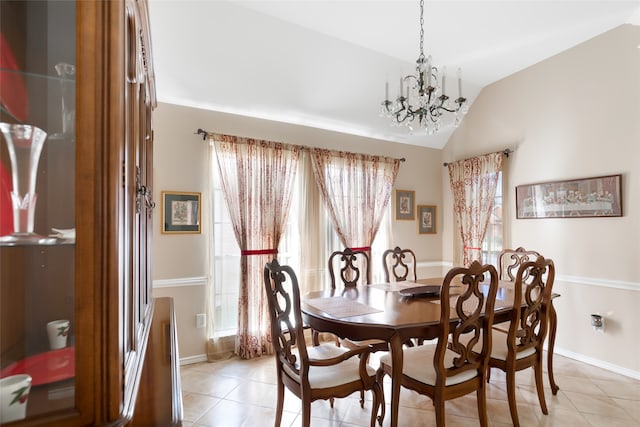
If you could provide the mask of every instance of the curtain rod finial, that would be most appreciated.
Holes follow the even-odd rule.
[[[198,128],[196,134],[201,135],[202,135],[204,141],[206,138],[208,134],[209,133],[200,128]]]

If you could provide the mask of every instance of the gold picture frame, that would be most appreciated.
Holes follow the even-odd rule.
[[[415,220],[415,191],[411,190],[400,190],[396,189],[395,192],[394,206],[395,216],[395,220]]]
[[[417,209],[418,215],[418,230],[419,234],[434,234],[437,232],[436,225],[436,211],[437,209],[435,205],[418,205]]]
[[[201,192],[188,192],[162,191],[162,234],[197,234],[201,233]]]

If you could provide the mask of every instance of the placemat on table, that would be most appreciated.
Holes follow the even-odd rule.
[[[319,298],[309,299],[305,301],[306,304],[324,312],[336,318],[343,318],[381,312],[382,310],[377,309],[356,301],[341,297],[325,297],[323,298]]]

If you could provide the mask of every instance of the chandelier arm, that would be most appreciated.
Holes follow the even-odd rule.
[[[414,113],[413,111],[409,109],[405,109],[400,111],[396,113],[396,119],[398,123],[404,123],[408,118],[411,122],[414,118]],[[403,117],[399,114],[404,111],[405,113]]]
[[[446,107],[442,106],[438,107],[435,107],[439,110],[444,110],[451,113],[454,113],[460,110],[461,107],[459,105],[458,107],[454,109],[450,109]]]

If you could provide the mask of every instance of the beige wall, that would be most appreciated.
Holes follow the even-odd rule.
[[[443,151],[444,162],[508,148],[516,150],[506,161],[507,195],[505,202],[505,219],[509,233],[505,246],[532,248],[555,260],[558,278],[554,289],[563,295],[555,301],[559,318],[557,345],[559,352],[635,376],[640,378],[640,348],[637,327],[640,322],[640,277],[638,263],[640,256],[640,72],[640,27],[625,25],[491,85],[483,90],[460,127],[456,130]],[[515,186],[529,183],[614,174],[623,174],[623,218],[515,219]],[[443,258],[449,261],[453,260],[452,225],[449,221],[444,223]],[[593,331],[589,324],[589,313],[604,314],[606,322],[604,334]],[[451,217],[451,196],[446,175],[443,170],[443,195],[444,217]]]
[[[635,328],[640,322],[640,283],[637,260],[640,253],[639,189],[640,185],[640,50],[640,31],[638,27],[624,26],[485,88],[473,105],[468,115],[442,151],[402,145],[303,127],[160,103],[154,117],[155,141],[155,167],[154,198],[159,201],[161,190],[205,191],[207,146],[194,132],[198,127],[217,132],[309,145],[407,158],[399,173],[396,188],[416,190],[416,203],[438,205],[437,235],[418,235],[416,221],[393,221],[394,244],[415,248],[420,261],[431,261],[421,270],[438,276],[441,262],[449,263],[453,260],[451,196],[446,171],[440,163],[510,147],[516,151],[506,161],[505,219],[507,224],[507,246],[522,246],[538,250],[556,262],[558,279],[554,289],[563,295],[555,301],[559,318],[557,352],[640,378],[640,346]],[[195,329],[195,314],[204,311],[205,235],[160,235],[160,204],[154,223],[153,263],[154,294],[176,298],[181,358],[199,358],[204,352],[204,329]],[[515,185],[559,179],[576,178],[623,173],[624,216],[620,218],[602,218],[515,220]],[[605,333],[594,332],[589,325],[589,313],[599,313],[605,316]]]
[[[204,278],[207,272],[205,229],[202,234],[174,235],[161,234],[161,191],[184,191],[204,193],[206,187],[208,146],[195,132],[199,128],[214,132],[279,141],[295,144],[406,158],[400,167],[395,188],[416,191],[416,204],[437,205],[437,230],[442,228],[441,201],[442,197],[441,150],[399,144],[300,126],[208,111],[200,109],[160,103],[154,115],[154,198],[159,202],[154,220],[153,257],[154,296],[174,296],[176,307],[181,359],[196,358],[204,353],[204,329],[195,329],[195,314],[204,312]],[[423,265],[421,272],[439,271],[442,258],[442,232],[432,235],[418,235],[416,221],[392,221],[392,244],[412,248]]]

